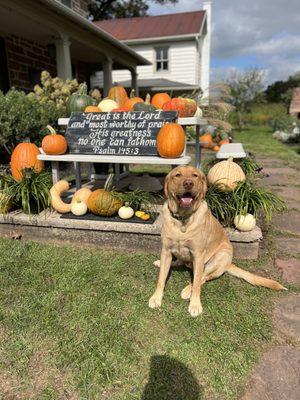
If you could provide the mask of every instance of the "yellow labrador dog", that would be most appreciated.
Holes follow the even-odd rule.
[[[277,290],[286,289],[276,281],[257,276],[241,269],[232,264],[233,248],[222,226],[212,215],[204,199],[207,188],[206,178],[204,173],[191,166],[174,168],[166,177],[164,190],[167,200],[162,209],[162,248],[160,261],[154,264],[160,266],[160,270],[156,289],[149,301],[150,308],[156,308],[161,306],[166,281],[172,262],[172,257],[175,256],[179,263],[187,265],[193,269],[193,280],[181,293],[182,299],[190,299],[189,312],[192,317],[196,317],[203,312],[200,299],[201,285],[205,282],[217,278],[226,272],[243,279],[253,285],[262,286]]]

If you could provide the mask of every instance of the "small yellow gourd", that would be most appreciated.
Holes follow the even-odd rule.
[[[233,161],[233,158],[230,158],[227,160],[219,162],[212,167],[209,171],[207,177],[209,183],[219,186],[225,190],[234,190],[238,182],[245,181],[246,177],[242,169],[238,164]]]
[[[256,225],[256,221],[255,217],[251,214],[247,214],[245,215],[237,215],[234,219],[234,224],[237,229],[243,232],[247,232],[252,230],[254,229]]]

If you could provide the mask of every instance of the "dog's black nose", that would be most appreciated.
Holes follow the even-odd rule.
[[[183,182],[183,187],[187,190],[189,190],[193,188],[194,184],[192,180],[190,179],[188,179]]]

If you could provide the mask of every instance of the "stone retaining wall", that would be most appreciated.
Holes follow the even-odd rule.
[[[126,250],[160,252],[160,235],[161,227],[160,218],[157,219],[154,224],[143,224],[120,222],[110,222],[85,220],[61,219],[59,214],[55,212],[42,213],[37,216],[28,216],[20,211],[16,211],[4,216],[0,216],[0,235],[20,239],[53,242],[64,242],[76,244],[87,244],[103,248],[118,249]],[[262,238],[262,234],[260,228],[256,227],[253,231],[244,233],[231,229],[226,229],[234,248],[234,257],[237,259],[258,259],[259,242]]]

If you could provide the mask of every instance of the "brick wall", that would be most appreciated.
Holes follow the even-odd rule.
[[[71,5],[72,9],[81,15],[85,17],[88,17],[88,5],[90,2],[90,0],[72,0],[71,3]]]
[[[43,70],[49,71],[52,76],[56,76],[56,60],[54,54],[54,57],[49,54],[49,48],[38,43],[26,40],[16,36],[10,36],[6,38],[7,59],[9,72],[10,86],[14,86],[16,89],[23,90],[27,92],[32,91],[35,77]]]

